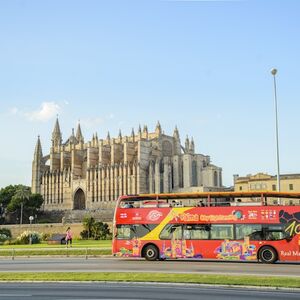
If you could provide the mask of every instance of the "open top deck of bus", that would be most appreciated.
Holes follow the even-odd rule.
[[[253,206],[262,205],[290,205],[290,203],[286,203],[285,199],[299,199],[299,203],[293,203],[293,205],[300,205],[300,193],[296,192],[287,192],[265,191],[256,191],[254,192],[205,192],[183,193],[146,194],[130,195],[121,196],[118,200],[118,206],[122,203],[130,203],[136,206],[138,202],[145,204],[150,203],[157,203],[158,206],[163,206],[170,205],[173,201],[178,206],[199,206],[199,203],[204,206],[242,206],[249,205]],[[270,203],[269,199],[275,199],[280,200],[276,203]],[[247,197],[250,201],[241,201]]]

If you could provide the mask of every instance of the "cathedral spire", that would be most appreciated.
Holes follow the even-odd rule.
[[[78,123],[76,134],[76,138],[79,143],[82,143],[80,142],[84,143],[84,138],[82,134],[80,123],[80,120]]]
[[[120,141],[122,140],[122,136],[121,129],[119,129],[119,132],[118,137]]]
[[[157,121],[156,130],[155,128],[155,133],[160,136],[162,132],[161,126],[159,121]]]
[[[61,145],[62,141],[62,135],[60,129],[58,118],[57,116],[53,132],[52,133],[52,145],[53,147],[57,147],[57,146]]]
[[[38,135],[37,143],[36,143],[34,155],[34,159],[37,160],[41,158],[42,158],[43,154],[42,153],[42,149],[40,140],[40,136]]]
[[[107,136],[107,140],[110,141],[110,134],[108,130]]]
[[[32,164],[32,182],[31,187],[32,193],[41,193],[41,182],[43,166],[44,162],[43,161],[42,146],[41,148],[40,136],[38,136],[37,142],[35,147],[34,158]]]

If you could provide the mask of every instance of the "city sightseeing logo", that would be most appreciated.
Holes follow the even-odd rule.
[[[162,213],[156,210],[153,210],[149,212],[146,218],[147,220],[152,221],[157,221],[162,215]]]

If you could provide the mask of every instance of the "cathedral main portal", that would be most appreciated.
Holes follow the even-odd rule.
[[[84,210],[86,206],[85,203],[85,195],[82,189],[78,189],[75,194],[74,197],[74,210]]]

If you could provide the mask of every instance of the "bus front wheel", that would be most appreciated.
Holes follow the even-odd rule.
[[[156,246],[152,245],[148,245],[144,250],[144,255],[145,259],[149,261],[153,261],[157,260],[159,255],[158,256],[159,252],[158,254],[158,248]]]
[[[269,246],[264,246],[266,247],[262,247],[259,253],[259,258],[263,263],[267,263],[269,264],[273,263],[277,261],[278,257],[277,253],[275,249]]]

